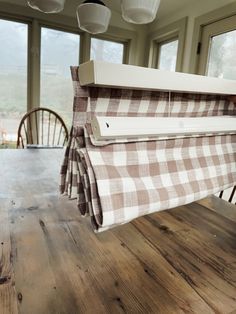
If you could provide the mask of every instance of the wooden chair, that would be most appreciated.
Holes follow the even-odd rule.
[[[235,185],[232,189],[232,191],[228,190],[224,191],[221,191],[219,194],[219,198],[225,199],[227,201],[231,203],[234,203],[236,206],[236,187]]]
[[[55,112],[50,109],[41,107],[32,110],[26,113],[23,117],[19,125],[18,131],[17,142],[17,148],[59,148],[63,147],[68,140],[68,131],[64,122],[62,118]]]

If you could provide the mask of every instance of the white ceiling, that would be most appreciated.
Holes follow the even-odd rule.
[[[211,4],[213,8],[219,6],[217,7],[223,6],[231,2],[235,2],[235,0],[161,0],[160,7],[157,14],[157,20],[165,18],[170,15],[178,14],[187,7],[192,8],[196,7],[196,5],[201,6],[204,10],[204,7]],[[78,5],[85,0],[66,0],[65,6],[64,10],[62,14],[69,16],[75,16],[75,12]],[[121,9],[121,0],[103,0],[106,5],[114,12],[120,13]],[[27,0],[0,0],[0,2],[11,3],[24,6],[27,6]]]
[[[160,5],[158,12],[158,16],[159,18],[177,11],[186,6],[188,6],[192,4],[190,3],[194,3],[197,1],[201,1],[199,0],[161,0]],[[121,12],[121,0],[103,0],[105,4],[109,7],[114,11]],[[78,2],[80,3],[84,1],[79,1],[77,0],[77,4]],[[66,0],[69,2],[72,0]],[[66,4],[69,5],[69,4],[70,3]],[[208,0],[203,0],[206,1]]]
[[[181,8],[185,6],[200,0],[161,0],[160,8],[159,8],[157,17],[162,17],[176,11],[181,10]],[[74,15],[76,8],[79,4],[83,2],[83,0],[66,0],[65,8],[64,10],[64,14],[69,15]],[[103,0],[106,5],[113,11],[120,12],[121,10],[121,0]],[[0,0],[0,2],[14,3],[14,4],[26,6],[27,0]]]
[[[188,5],[197,1],[200,1],[198,0],[161,0],[160,5],[158,12],[158,14],[162,16],[168,14],[169,14],[170,11],[174,11],[178,10],[182,7]],[[111,8],[113,10],[119,12],[121,11],[121,0],[103,0],[105,4]],[[84,2],[82,1],[77,1],[77,3],[80,2]],[[69,1],[71,0],[66,0]]]

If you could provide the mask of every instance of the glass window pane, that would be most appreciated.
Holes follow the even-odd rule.
[[[49,108],[57,112],[63,119],[67,126],[70,126],[72,121],[73,105],[73,88],[70,71],[70,66],[76,66],[79,62],[79,53],[80,37],[79,35],[47,28],[41,28],[41,78],[40,101],[40,105],[43,107]]]
[[[178,40],[175,40],[170,42],[161,44],[159,50],[159,56],[158,65],[158,69],[162,70],[173,71],[173,73],[176,69],[177,56],[178,46]]]
[[[11,147],[15,147],[17,136],[17,130],[21,119],[23,115],[27,110],[27,62],[28,40],[28,25],[21,23],[4,20],[0,19],[0,95],[0,148]]]
[[[236,80],[236,60],[235,56],[236,50],[236,29],[235,31],[231,31],[223,34],[212,37],[211,42],[208,62],[207,73],[208,76],[222,78],[232,79]]]
[[[92,38],[91,41],[91,59],[94,60],[104,61],[113,63],[117,63],[121,64],[123,63],[124,49],[124,44],[115,42]]]

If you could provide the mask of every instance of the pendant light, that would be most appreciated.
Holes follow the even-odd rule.
[[[77,16],[79,27],[80,29],[92,34],[97,34],[106,32],[108,27],[111,16],[111,12],[109,8],[107,8],[103,2],[99,0],[87,0],[78,6],[77,11]]]
[[[28,5],[32,8],[40,11],[46,13],[57,13],[61,12],[64,8],[65,0],[27,0]]]
[[[160,4],[160,0],[122,0],[121,6],[122,8],[122,15],[124,20],[130,23],[139,24],[146,24],[152,22],[155,18]]]

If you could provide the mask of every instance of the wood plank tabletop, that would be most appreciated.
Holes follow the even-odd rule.
[[[58,189],[60,168],[64,150],[0,150],[1,173],[0,180],[0,313],[42,314],[53,313],[69,314],[90,313],[197,313],[234,313],[236,309],[236,206],[227,203],[215,197],[211,197],[202,201],[140,218],[130,223],[100,234],[93,234],[89,218],[82,218],[77,210],[75,202],[59,195]]]

